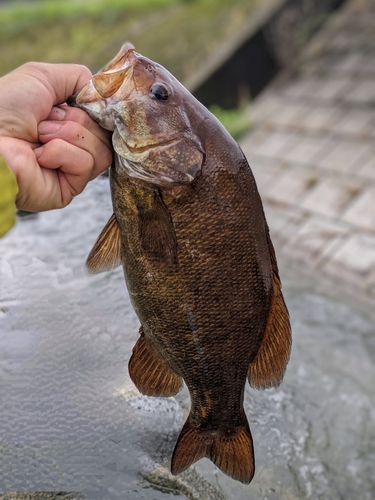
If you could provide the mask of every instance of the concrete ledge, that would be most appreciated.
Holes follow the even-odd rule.
[[[373,141],[375,134],[375,87],[373,82],[375,74],[375,54],[365,42],[360,49],[355,38],[351,36],[354,12],[356,29],[369,38],[373,37],[369,25],[375,27],[375,0],[353,0],[335,14],[302,55],[299,74],[292,79],[282,76],[253,105],[254,130],[241,142],[257,180],[275,245],[280,253],[334,278],[343,280],[370,296],[375,295],[375,149]],[[345,50],[337,47],[337,40],[346,40]]]
[[[269,0],[265,5],[256,10],[251,18],[247,19],[243,27],[239,32],[234,34],[230,40],[224,40],[221,46],[213,55],[204,67],[199,68],[193,75],[184,82],[186,87],[192,92],[196,91],[212,74],[224,65],[247,40],[256,34],[255,33],[266,25],[272,17],[280,11],[283,6],[287,4],[289,0]]]

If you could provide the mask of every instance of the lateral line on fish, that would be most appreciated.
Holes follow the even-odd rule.
[[[200,357],[202,364],[204,373],[208,373],[208,368],[207,363],[205,357],[204,348],[201,346],[198,335],[198,329],[195,323],[194,314],[190,311],[187,312],[187,317],[191,331],[193,335],[193,340],[197,351]]]

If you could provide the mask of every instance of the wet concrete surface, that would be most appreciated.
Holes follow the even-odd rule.
[[[281,263],[286,299],[290,310],[294,337],[293,352],[284,382],[279,389],[259,392],[246,387],[245,406],[254,438],[257,468],[253,482],[246,486],[232,480],[219,471],[206,458],[178,477],[170,476],[168,462],[188,410],[189,402],[186,388],[175,398],[149,398],[140,395],[128,378],[127,363],[138,334],[139,322],[130,305],[121,269],[94,276],[86,275],[84,261],[96,238],[111,214],[108,178],[95,180],[68,208],[20,220],[15,228],[0,243],[0,498],[42,498],[38,496],[21,496],[21,492],[51,491],[51,498],[64,498],[56,492],[78,492],[70,498],[107,499],[237,499],[290,500],[303,498],[372,500],[375,496],[375,323],[359,298],[348,298],[342,288],[331,287],[333,292],[328,293],[299,271]],[[20,492],[10,497],[4,492]]]

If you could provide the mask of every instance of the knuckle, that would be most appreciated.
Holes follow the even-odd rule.
[[[30,70],[39,69],[39,67],[40,63],[34,62],[27,62],[23,64],[18,68],[21,70]]]
[[[88,80],[92,77],[92,73],[91,72],[87,66],[81,64],[77,64],[77,66],[80,70],[82,75]]]

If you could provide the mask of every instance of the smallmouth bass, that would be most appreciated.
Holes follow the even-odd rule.
[[[122,264],[131,302],[141,323],[140,334],[129,362],[129,375],[142,394],[153,396],[173,396],[180,390],[184,380],[190,393],[191,409],[173,452],[171,470],[176,475],[203,457],[209,458],[226,474],[244,483],[252,481],[255,469],[252,437],[243,406],[246,378],[252,387],[260,389],[278,386],[283,377],[291,350],[291,333],[288,313],[282,294],[276,259],[262,205],[251,170],[240,148],[216,118],[201,104],[163,67],[136,53],[133,46],[127,43],[113,60],[77,93],[68,100],[68,104],[82,108],[103,127],[113,132],[114,164],[111,168],[110,179],[114,213],[100,235],[87,260],[87,267],[92,272],[100,272]]]

